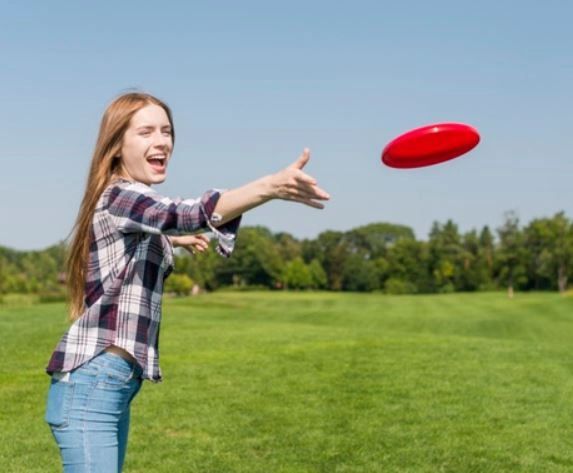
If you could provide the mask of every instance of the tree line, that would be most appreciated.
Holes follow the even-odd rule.
[[[514,290],[566,290],[573,267],[573,223],[562,211],[551,217],[535,219],[522,227],[516,213],[505,214],[503,224],[494,230],[487,227],[462,233],[452,220],[434,223],[426,240],[416,240],[413,230],[407,226],[388,223],[373,223],[346,231],[324,231],[314,239],[298,239],[286,232],[274,233],[262,226],[243,227],[240,231],[235,251],[230,259],[223,259],[212,250],[198,256],[178,251],[175,255],[175,271],[167,281],[165,292],[187,295],[193,287],[211,291],[227,287],[240,289],[259,288],[282,290],[379,291],[392,294],[444,293],[459,291],[507,290],[511,297]],[[23,252],[0,247],[0,293],[37,293],[48,299],[62,293],[65,279],[64,268],[66,245],[62,242],[42,251]]]

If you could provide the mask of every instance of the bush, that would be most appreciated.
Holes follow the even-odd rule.
[[[38,296],[38,302],[42,303],[65,302],[67,301],[67,294],[64,292],[43,292],[45,293],[40,293]]]
[[[385,293],[390,294],[398,295],[403,294],[414,294],[418,292],[415,284],[411,282],[402,279],[390,277],[385,284]]]
[[[38,302],[38,295],[34,294],[9,293],[2,296],[4,306],[5,305],[32,305]]]
[[[237,292],[264,291],[268,291],[272,289],[265,285],[241,285],[239,286],[224,286],[218,289],[217,288],[217,292]]]
[[[167,280],[164,288],[164,292],[169,293],[173,293],[179,296],[185,296],[190,294],[194,284],[193,280],[189,276],[185,274],[172,274]]]
[[[454,293],[455,291],[455,286],[450,282],[449,282],[444,285],[440,287],[439,287],[437,292],[443,294],[447,294]]]
[[[500,289],[492,282],[487,282],[489,283],[480,284],[477,291],[484,292],[498,291]]]

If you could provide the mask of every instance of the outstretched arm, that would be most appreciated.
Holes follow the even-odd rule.
[[[276,173],[251,182],[241,187],[224,192],[220,197],[213,211],[221,216],[220,224],[224,224],[242,214],[273,199],[279,199],[297,202],[319,209],[325,208],[320,200],[327,200],[331,197],[325,191],[318,187],[316,179],[301,171],[310,159],[310,151],[306,148],[296,161],[286,168]]]

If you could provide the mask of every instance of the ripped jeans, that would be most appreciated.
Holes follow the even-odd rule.
[[[51,378],[47,401],[45,418],[60,449],[64,473],[120,473],[125,459],[130,419],[130,403],[140,390],[142,382],[140,366],[112,353],[104,352],[69,373],[54,373]]]

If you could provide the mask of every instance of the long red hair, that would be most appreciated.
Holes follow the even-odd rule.
[[[82,314],[84,310],[84,293],[90,245],[90,230],[97,202],[105,189],[114,177],[122,173],[120,154],[124,135],[134,114],[145,106],[153,104],[161,107],[165,110],[170,123],[173,142],[175,138],[171,109],[162,101],[148,94],[139,92],[133,92],[124,94],[115,99],[106,109],[103,115],[95,148],[92,158],[83,199],[72,232],[71,242],[69,246],[66,261],[67,276],[66,281],[69,294],[69,317],[71,321],[77,320]]]

